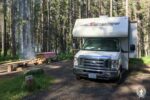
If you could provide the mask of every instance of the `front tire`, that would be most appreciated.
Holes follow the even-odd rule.
[[[122,79],[122,71],[120,71],[118,77],[118,81]]]
[[[122,82],[122,72],[123,71],[119,70],[119,74],[117,78],[115,80],[117,84],[123,83]]]
[[[112,79],[113,82],[120,83],[122,79],[122,71],[120,69],[119,72],[118,76]]]

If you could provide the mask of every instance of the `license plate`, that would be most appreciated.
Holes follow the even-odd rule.
[[[88,76],[88,78],[95,79],[96,79],[96,74],[94,73],[89,73]]]

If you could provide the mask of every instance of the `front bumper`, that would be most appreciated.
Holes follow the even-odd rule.
[[[119,75],[119,71],[105,70],[94,70],[82,68],[77,67],[73,68],[74,75],[75,74],[81,77],[89,78],[89,74],[93,73],[96,74],[96,79],[103,79],[108,80],[117,78]]]

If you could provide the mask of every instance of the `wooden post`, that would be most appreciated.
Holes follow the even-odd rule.
[[[13,65],[8,65],[7,70],[7,72],[12,72],[13,70]]]

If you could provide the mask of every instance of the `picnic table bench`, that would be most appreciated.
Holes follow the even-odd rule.
[[[15,69],[20,68],[21,71],[21,68],[29,66],[27,65],[30,64],[36,64],[34,65],[45,63],[49,63],[52,59],[56,58],[56,56],[55,52],[41,52],[43,53],[38,53],[36,54],[36,58],[35,59],[23,60],[12,62],[7,63],[3,64],[0,64],[0,67],[4,66],[2,67],[7,67],[7,72],[11,72],[12,71]]]

